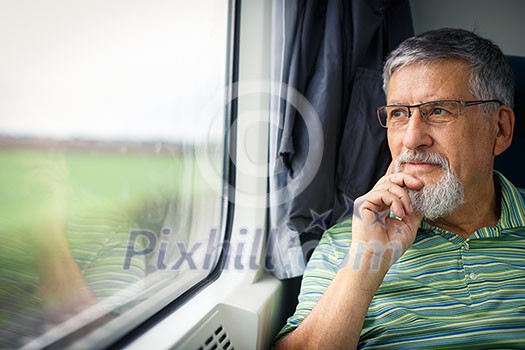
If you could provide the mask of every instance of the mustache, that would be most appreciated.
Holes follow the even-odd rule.
[[[445,169],[449,169],[449,164],[448,160],[444,155],[437,153],[433,153],[422,151],[407,150],[397,157],[395,161],[395,171],[399,172],[401,165],[405,163],[412,162],[428,163],[440,166]]]

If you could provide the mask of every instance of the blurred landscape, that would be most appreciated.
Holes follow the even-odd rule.
[[[134,142],[75,140],[63,140],[39,138],[2,136],[0,142],[0,225],[8,223],[10,227],[21,228],[43,203],[32,203],[35,199],[34,193],[40,187],[66,187],[71,190],[72,195],[68,210],[70,212],[90,210],[99,203],[113,205],[124,210],[145,228],[156,229],[161,225],[170,201],[183,203],[185,192],[199,191],[200,186],[194,173],[193,150],[180,145],[157,142]]]

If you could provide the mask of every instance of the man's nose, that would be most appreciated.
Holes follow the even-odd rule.
[[[407,126],[403,138],[403,142],[404,146],[408,149],[418,149],[423,147],[427,147],[431,145],[433,141],[429,133],[429,126],[424,120],[421,114],[421,111],[417,108],[411,108],[410,116],[407,122]]]

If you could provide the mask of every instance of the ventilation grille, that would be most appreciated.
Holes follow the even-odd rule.
[[[221,325],[208,337],[202,346],[200,346],[198,350],[235,350],[227,334],[222,325]]]

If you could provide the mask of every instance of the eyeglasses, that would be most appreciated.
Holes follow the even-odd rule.
[[[462,108],[488,103],[497,103],[499,107],[504,104],[495,98],[491,100],[477,100],[473,101],[445,100],[431,101],[414,105],[389,105],[377,108],[377,116],[381,125],[386,128],[399,128],[408,124],[409,119],[412,115],[411,108],[418,108],[422,119],[428,124],[433,125],[445,124],[454,120],[461,114]]]

